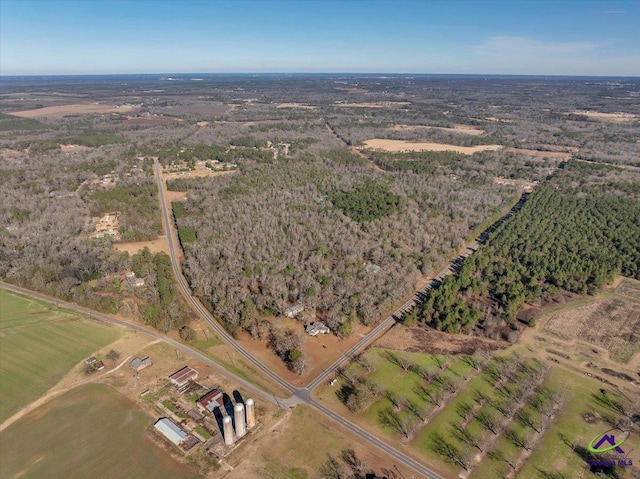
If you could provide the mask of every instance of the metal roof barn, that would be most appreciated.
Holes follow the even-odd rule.
[[[174,423],[170,419],[166,418],[159,419],[154,425],[154,428],[164,435],[167,439],[176,445],[179,445],[183,439],[187,437],[187,433],[181,429]]]
[[[191,379],[195,379],[198,375],[197,371],[192,368],[186,365],[185,367],[176,372],[169,377],[170,381],[177,386],[181,386],[187,383]]]
[[[216,407],[219,407],[222,411],[223,407],[223,394],[217,389],[213,389],[204,396],[200,398],[197,402],[198,405],[206,409],[212,413]]]

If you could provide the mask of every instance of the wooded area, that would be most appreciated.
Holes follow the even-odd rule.
[[[610,168],[573,161],[557,177],[533,193],[520,212],[492,233],[487,244],[477,253],[464,260],[458,275],[447,277],[438,288],[432,290],[412,318],[430,326],[449,332],[471,331],[477,326],[491,336],[501,333],[506,337],[508,329],[498,327],[508,324],[515,328],[516,313],[526,304],[540,304],[565,291],[578,294],[593,294],[619,274],[640,279],[640,189],[637,175],[620,173]]]

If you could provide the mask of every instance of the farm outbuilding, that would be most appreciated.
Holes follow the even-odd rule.
[[[184,386],[190,380],[195,380],[198,376],[198,372],[194,369],[188,366],[186,366],[174,373],[168,377],[170,381],[178,387]]]
[[[217,389],[213,389],[206,394],[197,401],[197,405],[202,408],[212,413],[217,406],[222,410],[223,406],[223,393]]]
[[[130,366],[133,370],[137,372],[142,370],[152,365],[152,362],[149,356],[143,359],[136,357],[131,361]]]
[[[187,437],[187,433],[169,419],[167,418],[161,418],[154,424],[154,428],[162,434],[170,441],[177,446]]]

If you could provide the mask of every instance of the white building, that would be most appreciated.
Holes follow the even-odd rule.
[[[177,446],[187,437],[187,433],[184,431],[169,419],[167,418],[161,418],[154,424],[154,428],[162,434],[170,441]]]

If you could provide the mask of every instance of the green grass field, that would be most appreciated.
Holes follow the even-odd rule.
[[[534,479],[546,477],[569,478],[578,477],[597,477],[585,471],[586,461],[571,448],[570,443],[584,448],[594,436],[607,430],[623,415],[598,401],[602,387],[608,390],[607,396],[628,404],[628,398],[620,398],[614,390],[592,379],[559,367],[552,367],[543,384],[550,389],[562,392],[567,398],[561,411],[546,430],[530,456],[518,472],[517,478]],[[493,400],[501,400],[486,373],[474,376],[430,421],[426,426],[416,431],[408,445],[412,452],[425,459],[431,464],[455,478],[461,471],[460,467],[446,463],[444,458],[433,451],[431,436],[434,432],[439,432],[461,451],[470,448],[452,436],[451,424],[460,424],[462,420],[457,411],[459,405],[464,403],[473,405],[477,390]],[[414,372],[405,372],[386,357],[384,349],[372,348],[365,355],[376,370],[367,376],[367,380],[383,386],[413,401],[424,403],[415,393],[415,386],[423,381]],[[389,400],[381,396],[367,410],[357,414],[357,422],[393,442],[402,440],[402,435],[397,431],[382,425],[379,418],[381,410],[393,407]],[[500,479],[511,471],[506,463],[486,456],[474,467],[469,479]],[[522,451],[500,433],[492,450],[498,450],[511,461],[517,460]],[[471,368],[459,359],[449,358],[451,362],[443,374],[453,378],[471,374]],[[396,352],[410,361],[432,371],[436,370],[432,355]],[[474,436],[486,440],[492,439],[491,434],[483,428],[477,419],[470,419],[467,428]],[[532,435],[532,430],[513,419],[507,428],[522,436]],[[634,432],[625,444],[625,450],[636,451],[640,449],[640,437]],[[620,467],[617,472],[619,477],[633,477],[633,467]],[[500,413],[488,404],[481,407],[502,421]],[[358,363],[352,363],[348,368],[352,373],[365,372]],[[583,413],[592,413],[596,419],[591,425],[582,418]],[[535,417],[538,413],[529,405],[525,410]],[[637,463],[637,459],[634,451],[632,459]],[[471,447],[471,453],[476,454],[476,450]],[[344,384],[344,379],[340,379],[339,385]],[[404,409],[401,414],[408,415]]]
[[[30,413],[5,430],[0,438],[1,478],[93,479],[120,479],[124,478],[153,479],[195,479],[199,476],[188,467],[173,460],[171,456],[155,445],[145,432],[151,421],[149,417],[114,390],[104,385],[89,384],[70,391]]]
[[[59,381],[74,365],[120,337],[121,331],[117,328],[97,323],[68,312],[58,310],[54,307],[0,289],[0,378],[0,422],[5,420],[21,408],[37,399]]]

